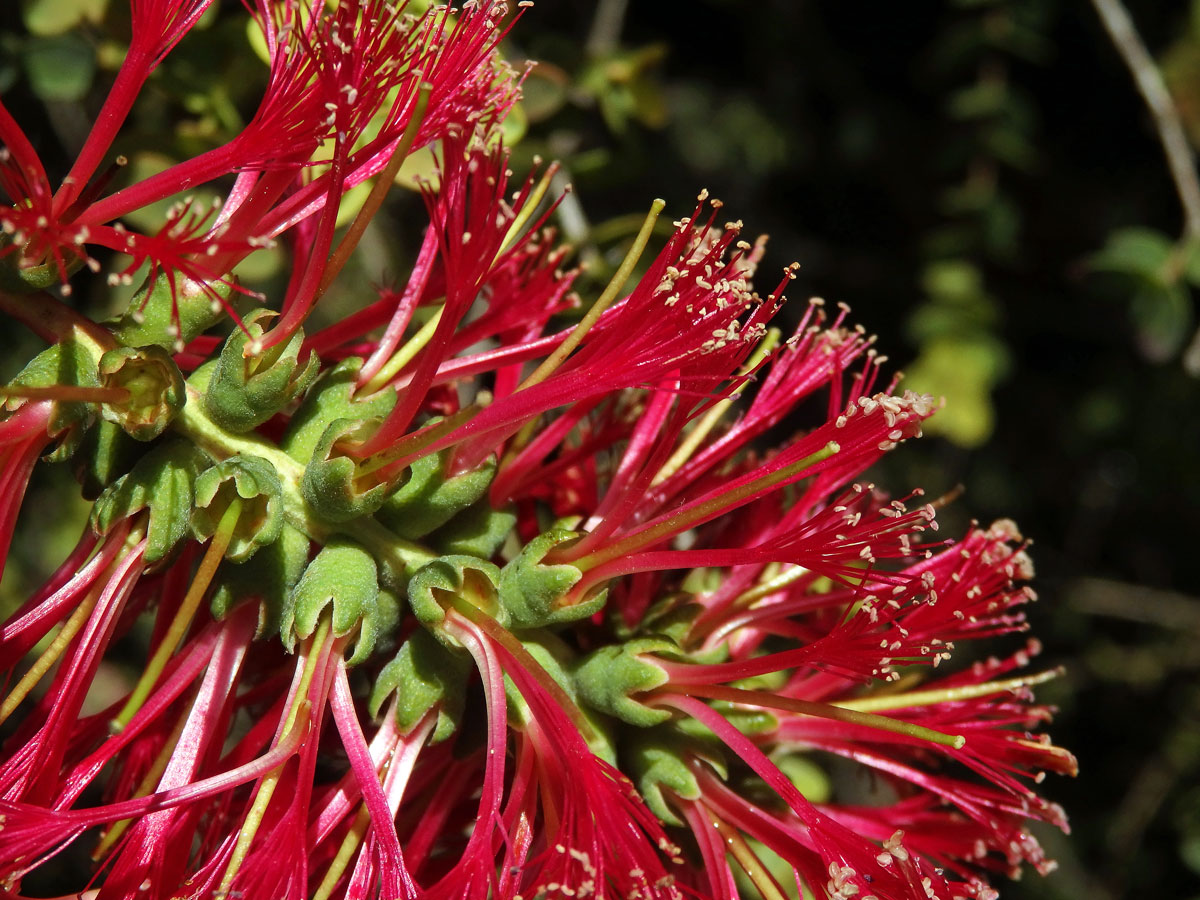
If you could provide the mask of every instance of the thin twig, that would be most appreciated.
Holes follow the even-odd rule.
[[[1128,12],[1119,0],[1091,0],[1114,45],[1134,77],[1136,85],[1152,115],[1185,216],[1185,238],[1200,239],[1200,180],[1197,176],[1194,157],[1177,110],[1158,69],[1140,37]]]
[[[595,58],[608,54],[617,48],[628,5],[628,0],[601,0],[597,7],[585,45],[585,51],[589,57]]]

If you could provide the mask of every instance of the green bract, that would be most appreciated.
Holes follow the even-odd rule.
[[[352,419],[335,419],[322,433],[306,466],[301,487],[305,500],[322,520],[332,523],[341,523],[374,513],[384,503],[391,486],[384,483],[363,484],[358,461],[340,452],[336,446],[339,441],[359,441],[369,436],[379,424],[377,420],[360,421]]]
[[[302,365],[299,360],[304,338],[303,330],[297,330],[290,340],[257,355],[246,356],[247,345],[263,336],[263,323],[278,314],[270,310],[258,309],[243,318],[245,330],[235,329],[223,346],[205,393],[206,410],[215,422],[228,431],[239,433],[251,430],[296,400],[311,386],[319,371],[319,358],[310,352]]]
[[[496,460],[492,456],[476,469],[447,478],[445,473],[450,451],[420,457],[410,467],[408,478],[398,490],[385,500],[379,510],[378,518],[399,536],[409,539],[421,538],[450,521],[455,515],[471,506],[484,496],[494,477],[496,469]]]
[[[215,618],[223,618],[239,603],[245,600],[252,600],[259,603],[258,636],[280,632],[286,601],[309,563],[310,541],[307,535],[284,523],[275,542],[262,548],[245,562],[221,565],[218,581],[210,602],[210,608]]]
[[[427,540],[444,553],[469,555],[485,559],[493,557],[503,546],[515,527],[517,519],[516,514],[508,510],[494,510],[488,501],[482,500],[456,516],[448,523],[430,535]]]
[[[37,355],[11,382],[12,387],[51,387],[59,385],[89,388],[100,387],[99,362],[102,350],[94,341],[77,332],[75,337],[55,343]],[[60,460],[70,457],[78,447],[85,432],[96,420],[95,406],[91,403],[56,401],[48,426],[48,432],[58,436],[58,446],[46,456],[51,460]],[[10,408],[25,401],[14,398],[5,404]]]
[[[417,618],[440,640],[451,646],[458,646],[458,642],[444,632],[443,624],[446,614],[445,604],[453,597],[460,597],[493,618],[503,626],[508,624],[507,610],[498,602],[496,586],[501,576],[500,570],[493,564],[471,556],[445,556],[434,560],[421,568],[414,574],[408,585],[409,604]]]
[[[393,659],[385,665],[376,678],[369,702],[370,715],[376,716],[390,696],[395,698],[395,717],[402,733],[409,733],[431,709],[437,708],[437,721],[429,742],[435,743],[450,737],[459,727],[466,699],[467,679],[472,669],[469,657],[462,653],[449,650],[424,629],[417,629],[403,643]]]
[[[82,495],[87,499],[94,499],[118,478],[130,470],[140,454],[146,450],[145,445],[134,440],[119,425],[101,420],[86,432],[72,458],[76,476],[80,483]]]
[[[595,650],[576,665],[573,674],[580,698],[592,708],[634,725],[646,727],[662,723],[671,718],[670,711],[649,707],[634,699],[632,695],[652,690],[668,682],[668,676],[664,670],[641,654],[660,653],[679,653],[679,648],[671,641],[655,638],[639,638],[620,644],[611,644]]]
[[[205,540],[213,535],[225,511],[236,496],[242,499],[242,508],[225,556],[236,563],[250,558],[259,548],[273,543],[279,536],[284,522],[282,488],[279,477],[272,465],[261,457],[241,456],[223,461],[202,473],[195,483],[195,508],[192,515],[192,529],[198,539]]]
[[[289,650],[294,649],[296,639],[306,639],[315,632],[320,618],[328,606],[332,606],[331,626],[334,636],[343,637],[359,629],[353,655],[347,660],[351,665],[363,661],[370,655],[379,637],[391,631],[398,616],[398,605],[392,595],[381,595],[375,558],[360,546],[348,540],[336,538],[326,543],[306,569],[291,593],[283,611],[281,626],[282,639]]]
[[[558,544],[576,540],[580,535],[570,531],[552,530],[543,533],[527,543],[518,556],[507,564],[501,572],[499,584],[500,601],[516,626],[528,628],[559,625],[587,618],[603,607],[606,595],[601,592],[581,603],[563,606],[562,601],[582,576],[580,569],[568,564],[543,565],[541,560]]]
[[[188,534],[193,505],[193,485],[199,473],[211,463],[211,459],[188,441],[172,440],[153,448],[126,474],[104,491],[93,506],[91,524],[97,534],[107,534],[119,521],[143,510],[148,510],[145,559],[149,563],[159,562]]]
[[[152,345],[144,348],[118,347],[106,352],[99,361],[99,372],[105,387],[121,389],[130,393],[127,400],[102,403],[100,412],[106,420],[118,425],[131,436],[140,441],[149,441],[161,435],[187,399],[183,378],[170,355],[160,347]]]
[[[328,427],[338,419],[349,419],[355,421],[385,417],[396,403],[396,392],[391,386],[361,398],[355,398],[358,373],[363,361],[357,357],[343,360],[321,375],[299,408],[290,418],[288,429],[280,443],[280,448],[303,466],[308,464]]]

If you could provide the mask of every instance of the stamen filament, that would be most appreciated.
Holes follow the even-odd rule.
[[[728,851],[754,885],[764,900],[788,900],[786,895],[742,835],[740,831],[722,820],[710,810],[706,810],[706,816],[725,841]]]
[[[361,389],[362,395],[369,395],[379,390],[396,376],[429,342],[436,332],[444,310],[444,303],[434,313],[430,318],[407,343],[400,347],[382,368]]]
[[[837,702],[832,704],[843,709],[867,713],[883,710],[907,708],[963,701],[1005,692],[1011,692],[1053,680],[1064,673],[1062,667],[1036,674],[980,684],[972,684],[938,689],[872,696]]]
[[[350,828],[344,837],[320,884],[312,896],[312,900],[328,900],[353,857],[355,852],[362,843],[370,825],[370,815],[366,805],[360,803],[357,814]]]
[[[681,686],[668,685],[656,690],[656,694],[669,692],[702,697],[770,709],[778,709],[899,734],[960,750],[966,743],[965,736],[948,734],[915,724],[846,708],[836,705],[783,696],[768,692],[717,685],[704,684]]]
[[[546,194],[558,169],[558,164],[554,163],[549,166],[544,174],[527,198],[520,211],[511,224],[497,253],[497,258],[512,246],[533,216]]]
[[[58,660],[87,621],[105,587],[103,580],[98,580],[60,629],[47,647],[18,682],[0,705],[0,725],[5,722],[49,670]]]
[[[228,897],[230,887],[247,855],[256,833],[262,822],[282,773],[283,763],[263,776],[251,807],[243,823],[217,894]],[[321,620],[309,643],[309,649],[303,672],[292,703],[286,713],[284,724],[279,733],[277,745],[289,737],[296,725],[300,712],[308,707],[307,694],[330,630],[330,618],[326,614]]]
[[[168,764],[189,717],[189,712],[185,710],[177,719],[176,723],[150,767],[129,798],[145,797],[152,793]],[[97,861],[104,858],[132,823],[135,819],[127,818],[115,822],[105,830],[91,853],[91,860]]]
[[[736,395],[718,401],[696,424],[687,434],[682,443],[654,477],[651,486],[656,486],[666,480],[687,462],[737,399]],[[744,376],[753,371],[779,343],[781,332],[776,328],[771,328],[759,343],[751,356],[739,370],[739,375]]]
[[[786,481],[805,469],[821,462],[840,451],[840,446],[831,440],[821,450],[765,476],[748,481],[736,488],[718,494],[707,501],[668,517],[574,561],[573,566],[586,571],[682,532],[718,514],[722,510],[736,506],[751,496]]]
[[[558,682],[553,679],[521,643],[519,639],[476,606],[463,597],[456,595],[449,599],[450,607],[484,632],[512,655],[520,665],[536,678],[569,717],[587,741],[595,741],[596,733],[577,705]]]
[[[242,508],[242,500],[235,496],[220,519],[216,530],[191,584],[171,623],[144,670],[126,703],[109,725],[115,734],[125,728],[149,696],[156,681],[187,631],[233,536]]]
[[[342,270],[392,187],[397,173],[412,149],[427,109],[432,87],[429,83],[421,83],[413,113],[395,150],[378,176],[366,200],[358,212],[354,220],[329,258],[317,289],[313,303],[320,299]]]
[[[655,199],[633,243],[616,272],[600,296],[570,334],[537,369],[520,384],[518,391],[534,386],[549,377],[578,346],[603,313],[617,297],[646,248],[654,226],[660,213],[665,207],[665,200]]]
[[[115,387],[88,387],[62,384],[46,386],[35,386],[12,385],[0,387],[0,398],[9,399],[47,400],[63,402],[83,402],[106,403],[117,405],[127,402],[131,397],[131,392],[127,389]]]

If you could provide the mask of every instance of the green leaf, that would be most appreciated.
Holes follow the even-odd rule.
[[[188,534],[193,502],[193,485],[200,471],[212,462],[205,454],[186,441],[174,440],[156,446],[138,462],[130,473],[119,479],[101,495],[94,505],[91,520],[94,531],[101,535],[108,533],[120,520],[130,517],[143,510],[148,510],[149,520],[146,531],[147,545],[144,559],[152,564],[166,557],[179,541]]]
[[[1093,270],[1131,275],[1159,285],[1165,284],[1168,266],[1175,248],[1175,242],[1157,230],[1141,227],[1132,227],[1113,232],[1103,248],[1089,259],[1089,265]]]
[[[96,24],[102,23],[110,0],[22,0],[22,20],[31,34],[39,36],[61,35],[83,23]]]
[[[24,46],[24,66],[32,91],[44,102],[72,102],[82,100],[91,86],[96,69],[94,47],[78,34],[68,32],[64,34],[30,39]]]
[[[1178,284],[1165,286],[1146,283],[1132,296],[1130,314],[1137,331],[1137,343],[1147,358],[1156,362],[1165,362],[1176,355],[1190,334],[1193,320],[1193,303],[1188,288]]]

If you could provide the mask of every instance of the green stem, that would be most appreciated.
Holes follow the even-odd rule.
[[[366,516],[331,527],[321,521],[310,508],[301,491],[305,468],[274,444],[255,434],[238,435],[226,431],[206,416],[202,395],[189,385],[187,401],[172,424],[174,428],[216,459],[221,460],[242,455],[253,455],[263,458],[273,466],[281,481],[284,515],[288,523],[316,541],[323,541],[335,532],[347,535],[362,544],[389,570],[409,576],[419,568],[436,558],[436,554],[416,543],[404,540],[373,519]]]

